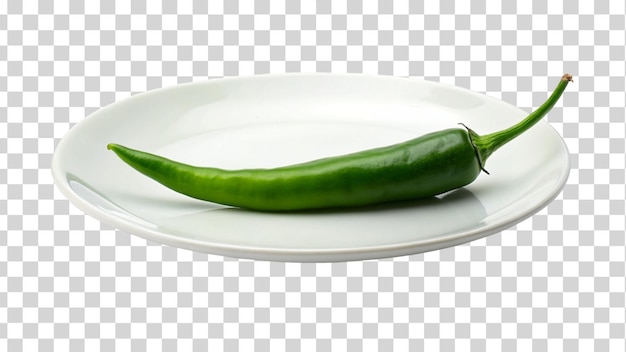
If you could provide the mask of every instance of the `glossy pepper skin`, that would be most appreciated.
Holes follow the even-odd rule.
[[[136,170],[175,191],[191,197],[220,204],[262,211],[293,211],[313,209],[355,207],[398,201],[430,197],[468,185],[478,177],[487,159],[494,151],[528,129],[548,113],[558,100],[572,77],[566,74],[546,102],[521,122],[503,131],[481,136],[469,129],[455,128],[435,132],[404,142],[389,146],[282,167],[269,169],[226,170],[217,168],[192,166],[112,143],[107,146],[125,162]]]

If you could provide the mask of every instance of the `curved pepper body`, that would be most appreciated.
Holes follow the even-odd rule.
[[[108,146],[122,159],[140,172],[173,190],[194,198],[232,206],[265,211],[288,211],[310,209],[364,206],[394,201],[430,197],[467,185],[479,175],[481,168],[467,130],[449,129],[428,134],[415,139],[389,146],[272,169],[225,170],[216,168],[198,167],[180,163],[158,156],[113,144]]]

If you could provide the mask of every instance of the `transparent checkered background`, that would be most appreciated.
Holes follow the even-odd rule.
[[[0,2],[0,351],[174,351],[238,350],[279,351],[391,351],[503,350],[508,351],[626,351],[625,130],[625,3],[618,1],[520,1],[516,2],[452,1],[257,1],[14,1]],[[117,230],[86,215],[70,204],[54,186],[49,169],[54,148],[69,129],[99,108],[139,92],[189,81],[228,76],[286,72],[358,72],[428,79],[461,86],[499,98],[527,110],[541,104],[557,78],[569,71],[576,79],[547,120],[563,135],[571,153],[572,171],[562,194],[540,213],[504,232],[461,246],[412,256],[361,262],[313,264],[281,263],[232,259],[163,246]]]

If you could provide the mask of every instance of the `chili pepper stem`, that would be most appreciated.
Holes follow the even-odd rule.
[[[564,74],[559,83],[553,92],[545,102],[541,106],[531,113],[523,120],[509,128],[493,133],[481,136],[468,128],[468,132],[477,152],[481,166],[484,167],[485,162],[492,153],[530,128],[543,118],[554,106],[561,96],[569,82],[574,82],[571,74]]]

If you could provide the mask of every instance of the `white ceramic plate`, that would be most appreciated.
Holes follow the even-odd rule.
[[[225,256],[266,260],[316,262],[358,260],[414,254],[460,244],[503,230],[534,214],[556,197],[566,182],[569,171],[569,159],[564,140],[544,121],[493,154],[485,167],[492,175],[483,174],[469,186],[433,199],[359,209],[279,214],[259,213],[196,200],[177,194],[133,170],[106,148],[107,143],[114,142],[193,164],[229,168],[272,167],[396,143],[432,131],[466,124],[481,135],[508,127],[525,117],[527,113],[501,101],[463,89],[417,79],[356,75],[312,74],[286,74],[217,79],[156,90],[134,96],[101,109],[71,129],[57,147],[53,160],[53,175],[58,188],[79,208],[107,224],[160,243]]]

